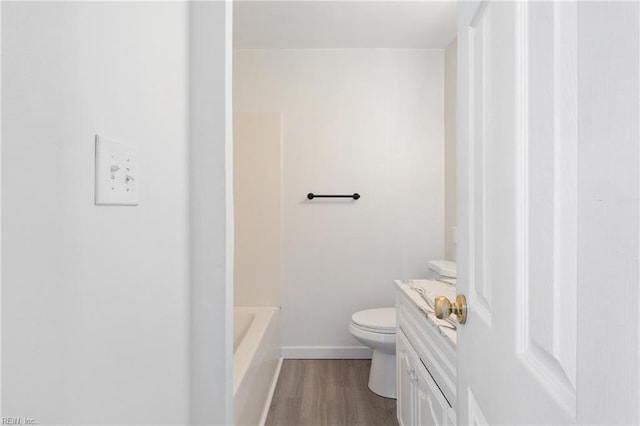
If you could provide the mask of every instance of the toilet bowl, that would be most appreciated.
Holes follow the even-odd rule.
[[[376,308],[353,313],[349,328],[350,333],[361,343],[373,349],[373,354],[370,371],[368,387],[375,393],[386,398],[396,398],[396,317],[395,308]]]

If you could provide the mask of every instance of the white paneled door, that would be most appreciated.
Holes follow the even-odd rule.
[[[598,391],[622,397],[608,397],[619,411],[608,414],[610,422],[638,423],[638,386],[638,315],[634,312],[618,312],[612,299],[602,302],[602,308],[612,307],[609,331],[596,318],[607,311],[589,310],[597,291],[617,289],[625,307],[637,306],[638,232],[638,184],[637,113],[638,87],[637,68],[620,71],[626,60],[612,64],[588,63],[589,49],[601,49],[605,42],[584,42],[590,31],[586,21],[599,19],[597,6],[602,8],[601,19],[613,29],[592,37],[623,37],[628,28],[628,41],[638,50],[637,6],[630,3],[583,7],[577,2],[461,2],[459,9],[459,79],[458,95],[459,275],[458,292],[466,295],[469,311],[467,323],[458,329],[458,420],[460,424],[545,424],[606,423],[609,406],[600,406],[600,414],[588,406],[597,402]],[[594,85],[583,79],[609,84],[605,76],[621,72],[635,80],[627,83],[635,112],[624,110],[616,120],[630,128],[611,144],[612,152],[624,148],[626,160],[618,166],[628,168],[627,176],[612,176],[612,187],[627,182],[629,191],[615,189],[618,206],[606,204],[598,218],[582,206],[596,196],[605,204],[612,193],[592,194],[594,186],[586,184],[600,172],[594,167],[598,141],[589,146],[586,126],[612,126],[613,122],[579,115],[595,105]],[[597,289],[589,277],[611,261],[618,279]],[[629,213],[628,239],[612,237],[623,224],[611,223],[621,211]],[[596,93],[612,99],[608,109],[620,108],[621,99],[614,84],[609,94]],[[615,253],[621,246],[629,247],[627,264],[615,264]],[[637,353],[620,353],[618,366],[608,363],[607,354],[619,354],[607,344]],[[605,18],[608,13],[635,16],[615,23]],[[602,249],[602,266],[585,257]],[[598,237],[599,223],[609,224],[611,233]],[[600,345],[588,342],[591,325],[594,339],[607,335]],[[604,157],[600,167],[616,170],[612,162]],[[607,371],[622,381],[609,383]],[[632,52],[631,64],[637,63],[638,54]],[[626,13],[607,8],[626,7]],[[631,377],[624,380],[623,369]]]

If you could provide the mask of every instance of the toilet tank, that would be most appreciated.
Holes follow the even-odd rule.
[[[457,272],[456,263],[452,261],[442,260],[432,260],[427,263],[427,267],[428,271],[427,278],[437,280],[444,280],[448,282],[454,281],[454,284],[457,277]]]

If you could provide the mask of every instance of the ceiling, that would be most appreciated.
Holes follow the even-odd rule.
[[[234,47],[244,49],[329,48],[445,48],[456,36],[456,1],[333,1],[327,0],[267,1],[235,0],[234,5]]]

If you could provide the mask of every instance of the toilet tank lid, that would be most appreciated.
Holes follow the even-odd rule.
[[[442,277],[455,278],[457,277],[457,267],[455,262],[443,260],[432,260],[427,263],[427,267],[431,270],[435,271],[437,273]]]
[[[387,331],[395,330],[396,324],[396,309],[391,307],[389,308],[380,308],[365,310],[357,312],[352,315],[352,322],[357,325],[376,330]]]

